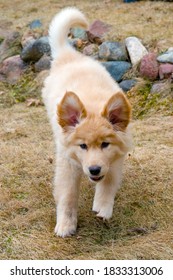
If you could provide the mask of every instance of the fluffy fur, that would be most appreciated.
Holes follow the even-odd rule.
[[[115,195],[119,187],[121,182],[123,162],[126,154],[131,144],[131,138],[128,125],[130,120],[131,112],[131,108],[129,103],[122,91],[102,65],[98,62],[77,52],[67,44],[67,35],[70,28],[76,25],[87,29],[87,22],[83,14],[75,8],[66,8],[56,15],[50,26],[49,33],[49,39],[51,47],[53,60],[49,76],[45,81],[42,95],[53,130],[56,146],[56,169],[54,183],[54,195],[57,211],[57,221],[55,229],[55,233],[59,236],[65,237],[75,233],[77,226],[77,210],[80,180],[83,171],[89,178],[92,182],[96,183],[93,209],[98,216],[108,220],[112,215]]]

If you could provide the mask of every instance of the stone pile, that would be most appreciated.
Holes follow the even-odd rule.
[[[134,37],[128,37],[122,42],[103,41],[104,35],[113,27],[101,21],[95,20],[90,26],[88,31],[78,28],[72,28],[68,39],[70,44],[79,51],[100,61],[114,79],[117,81],[124,91],[130,90],[137,82],[136,78],[127,80],[122,78],[128,71],[134,67],[138,69],[138,76],[152,81],[157,83],[157,86],[153,87],[158,90],[158,84],[161,80],[171,78],[173,73],[173,48],[168,49],[165,53],[159,54],[153,52],[149,52],[138,38]],[[51,61],[50,46],[47,36],[33,37],[33,30],[38,29],[42,26],[41,22],[39,20],[35,20],[28,26],[32,31],[22,36],[19,32],[12,32],[1,38],[0,36],[0,81],[4,81],[13,84],[17,83],[25,72],[31,67],[33,72],[41,72],[50,68]],[[4,32],[0,32],[0,34],[4,34]]]

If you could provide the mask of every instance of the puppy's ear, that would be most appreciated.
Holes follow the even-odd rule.
[[[66,131],[70,128],[72,128],[76,126],[82,119],[86,117],[86,111],[82,103],[76,94],[72,92],[66,92],[61,102],[57,107],[58,122],[62,128]]]
[[[131,114],[131,107],[129,102],[123,93],[119,92],[118,92],[111,97],[105,106],[102,113],[102,116],[108,119],[111,124],[112,124],[114,129],[118,131],[120,130],[123,131],[127,126],[130,120]]]

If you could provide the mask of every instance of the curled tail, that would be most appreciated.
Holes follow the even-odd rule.
[[[55,59],[57,56],[60,50],[66,48],[67,45],[68,47],[67,38],[68,34],[71,27],[78,26],[78,27],[87,28],[88,25],[85,16],[78,9],[74,7],[69,7],[71,8],[66,8],[64,9],[54,17],[50,25],[49,30],[49,41],[51,49],[52,58]]]

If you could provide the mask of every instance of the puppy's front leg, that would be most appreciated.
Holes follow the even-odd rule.
[[[57,221],[55,229],[55,233],[59,236],[64,237],[69,236],[75,233],[77,226],[77,210],[78,204],[79,186],[80,182],[81,172],[76,166],[66,159],[62,158],[58,158],[56,168],[55,181],[54,192],[54,196],[56,204],[57,216]]]
[[[122,169],[124,158],[120,158],[113,163],[108,173],[105,178],[101,182],[96,185],[94,201],[92,210],[96,212],[97,212],[97,216],[107,220],[112,217],[113,208],[114,204],[114,200],[116,193],[120,186],[122,175]]]

